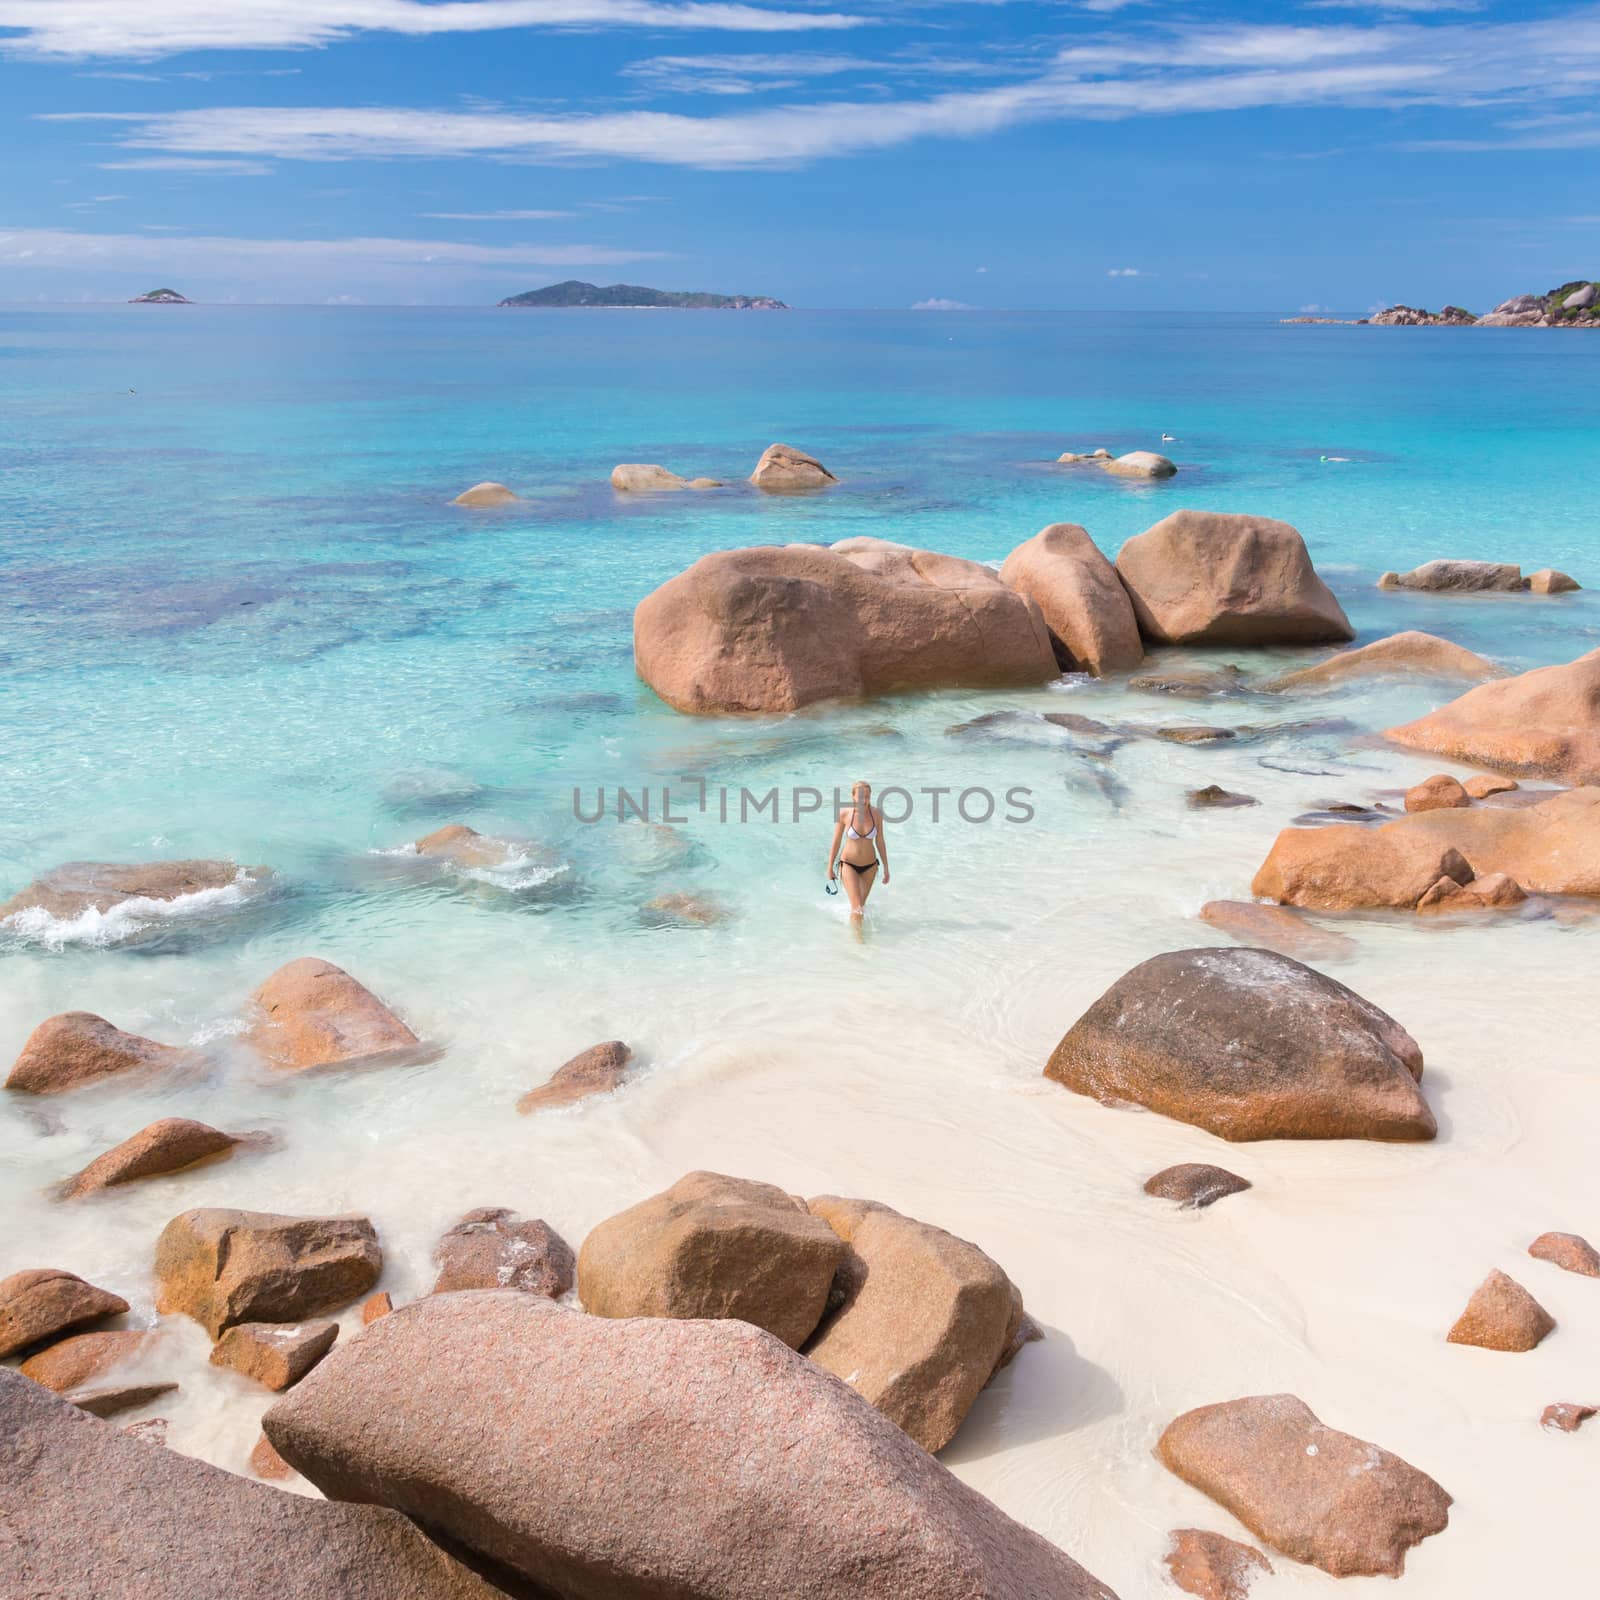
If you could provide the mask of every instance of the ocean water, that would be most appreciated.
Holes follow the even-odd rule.
[[[1384,796],[1440,767],[1373,737],[1449,694],[1435,684],[1378,684],[1293,702],[1253,694],[1192,703],[1077,679],[1022,693],[924,695],[769,719],[695,721],[665,709],[632,673],[630,612],[643,595],[708,549],[872,534],[993,562],[1049,521],[1081,522],[1107,551],[1179,506],[1268,514],[1295,524],[1365,640],[1412,626],[1442,633],[1520,670],[1600,646],[1600,514],[1589,464],[1600,408],[1600,340],[1551,332],[1282,327],[1265,317],[130,308],[0,311],[0,899],[62,860],[221,856],[274,868],[274,892],[254,903],[0,930],[0,1063],[45,1015],[76,1008],[208,1054],[203,1076],[0,1106],[0,1197],[12,1222],[0,1271],[55,1264],[118,1289],[151,1324],[150,1250],[164,1221],[192,1204],[372,1215],[397,1301],[427,1290],[433,1239],[466,1208],[497,1203],[546,1218],[569,1238],[696,1166],[887,1201],[983,1244],[1013,1275],[1047,1332],[985,1395],[946,1460],[1129,1597],[1156,1593],[1166,1528],[1233,1524],[1149,1458],[1159,1428],[1185,1406],[1278,1387],[1434,1472],[1459,1500],[1451,1529],[1413,1554],[1408,1592],[1453,1596],[1570,1577],[1554,1532],[1580,1515],[1579,1474],[1535,1418],[1588,1379],[1600,1313],[1589,1285],[1516,1261],[1535,1232],[1600,1229],[1600,1185],[1568,1131],[1600,1114],[1594,927],[1580,918],[1454,928],[1365,920],[1336,975],[1390,1010],[1423,1042],[1443,1135],[1431,1148],[1222,1144],[1195,1129],[1078,1100],[1038,1076],[1054,1041],[1118,974],[1157,950],[1227,941],[1193,917],[1206,898],[1243,896],[1278,827],[1324,802]],[[438,1053],[385,1071],[277,1076],[236,1042],[246,996],[277,965],[307,953],[338,961],[393,1005]],[[860,940],[823,890],[826,814],[722,823],[716,795],[846,787],[856,777],[914,793]],[[274,1149],[68,1205],[51,1186],[158,1114],[273,1135]],[[164,1318],[181,1396],[162,1403],[176,1446],[242,1471],[265,1394],[206,1365],[199,1331]],[[1594,587],[1576,595],[1433,599],[1378,592],[1377,573],[1445,555],[1556,565]],[[1528,1281],[1564,1327],[1527,1358],[1454,1350],[1441,1335],[1491,1265]],[[639,1079],[607,1101],[524,1120],[514,1100],[579,1049],[613,1036],[635,1046]],[[1139,738],[1105,751],[1035,721],[961,729],[986,712],[1069,708],[1109,721],[1245,725],[1251,736],[1204,748]],[[1176,1159],[1220,1160],[1257,1188],[1200,1216],[1175,1218],[1138,1192],[1144,1175]],[[541,849],[502,873],[435,872],[404,847],[455,820]],[[815,452],[842,481],[817,497],[764,498],[741,481],[773,439]],[[1177,479],[1133,484],[1053,460],[1098,446],[1170,453]],[[1027,823],[930,816],[932,788],[1029,791]],[[716,493],[619,498],[606,480],[619,460],[725,479]],[[662,926],[640,908],[679,891],[713,899],[725,916],[711,927]],[[616,789],[675,794],[672,824],[616,823]],[[1191,813],[1182,792],[1213,781],[1261,800],[1245,811]],[[448,503],[486,477],[525,497],[491,512]],[[1280,1561],[1283,1592],[1319,1592],[1328,1580]]]

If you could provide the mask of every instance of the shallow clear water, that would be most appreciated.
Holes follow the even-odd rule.
[[[1243,895],[1276,830],[1312,805],[1387,792],[1438,767],[1365,738],[1448,692],[1389,684],[1291,703],[1257,695],[1195,704],[1077,680],[1027,693],[923,696],[768,720],[697,722],[663,709],[632,674],[630,610],[656,584],[713,547],[874,534],[991,561],[1051,520],[1082,522],[1107,551],[1180,505],[1255,512],[1295,523],[1364,637],[1427,627],[1521,668],[1600,646],[1600,594],[1433,600],[1377,592],[1377,572],[1447,555],[1557,566],[1600,586],[1600,524],[1589,465],[1600,408],[1600,340],[1544,332],[1286,328],[1259,319],[187,309],[0,312],[0,899],[60,860],[223,856],[276,869],[271,898],[173,919],[0,932],[0,1062],[50,1013],[76,1008],[211,1054],[204,1078],[0,1105],[0,1195],[13,1222],[2,1270],[57,1264],[118,1289],[151,1321],[149,1254],[162,1223],[191,1204],[367,1212],[382,1231],[397,1301],[427,1288],[431,1242],[465,1208],[496,1203],[546,1217],[570,1238],[695,1165],[888,1201],[977,1240],[1008,1267],[1049,1331],[985,1397],[948,1459],[1129,1597],[1153,1592],[1165,1528],[1229,1521],[1149,1461],[1154,1435],[1182,1407],[1272,1385],[1433,1470],[1459,1498],[1453,1529],[1413,1555],[1410,1593],[1461,1594],[1462,1574],[1512,1570],[1578,1483],[1525,1415],[1583,1382],[1579,1328],[1600,1335],[1600,1311],[1538,1277],[1563,1333],[1523,1359],[1448,1349],[1440,1335],[1491,1264],[1515,1272],[1524,1231],[1600,1228],[1600,1190],[1565,1131],[1597,1113],[1593,928],[1551,920],[1467,929],[1364,922],[1339,976],[1393,1011],[1423,1042],[1446,1136],[1431,1149],[1223,1145],[1191,1128],[1082,1103],[1038,1077],[1054,1040],[1118,973],[1157,950],[1222,941],[1192,915],[1207,897]],[[724,824],[686,804],[685,775],[731,791],[849,784],[1031,790],[1028,824],[915,818],[889,830],[894,883],[876,892],[865,943],[821,892],[827,822]],[[346,965],[443,1051],[428,1064],[284,1080],[233,1041],[246,994],[281,962],[312,953]],[[274,1133],[279,1148],[69,1206],[48,1187],[157,1114]],[[165,1404],[178,1446],[240,1468],[264,1395],[204,1366],[200,1334],[175,1326],[185,1394]],[[644,1076],[616,1098],[556,1116],[516,1118],[515,1097],[582,1047],[615,1035],[635,1045]],[[1259,736],[1195,749],[1142,738],[1101,753],[1040,724],[950,732],[986,711],[1070,708],[1113,722],[1249,724]],[[540,843],[568,870],[464,878],[389,852],[452,820]],[[1256,1178],[1253,1194],[1177,1221],[1138,1194],[1143,1175],[1175,1159],[1214,1159]],[[825,497],[764,499],[741,480],[774,438],[814,451],[843,481]],[[579,823],[572,797],[621,786],[678,793],[672,830]],[[1062,449],[1164,448],[1182,471],[1153,486],[1051,465]],[[727,479],[724,492],[623,501],[606,478],[625,459]],[[729,916],[710,928],[652,926],[640,906],[677,890],[715,897]],[[1212,781],[1261,799],[1251,810],[1190,813],[1182,791]],[[475,513],[447,502],[484,477],[510,483],[524,503]],[[1514,1560],[1493,1535],[1496,1510],[1528,1524]]]

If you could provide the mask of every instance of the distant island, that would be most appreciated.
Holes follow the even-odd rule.
[[[151,290],[129,301],[130,304],[189,304],[193,303],[174,289],[164,287]]]
[[[670,308],[685,309],[775,310],[791,309],[783,302],[771,297],[671,291],[621,284],[600,286],[576,280],[570,280],[513,296],[499,302],[500,307]]]
[[[1600,282],[1576,279],[1542,295],[1523,294],[1505,301],[1480,317],[1458,306],[1448,305],[1437,313],[1400,304],[1357,320],[1308,315],[1280,319],[1284,324],[1485,327],[1600,327]]]

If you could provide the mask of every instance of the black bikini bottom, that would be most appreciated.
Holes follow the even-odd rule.
[[[860,876],[865,877],[876,870],[880,863],[877,859],[863,867],[847,861],[841,858],[839,865],[843,867],[849,867],[857,872]]]

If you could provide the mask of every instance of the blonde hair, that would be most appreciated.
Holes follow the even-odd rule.
[[[851,791],[852,799],[854,800],[858,790],[866,789],[870,797],[871,787],[870,783],[865,780],[855,780],[851,786]]]

